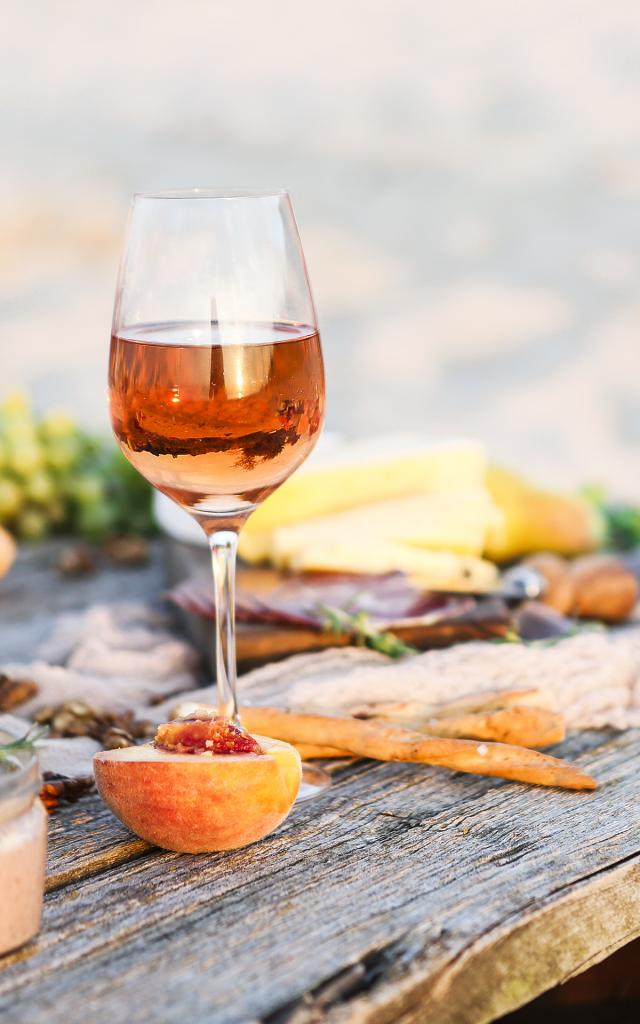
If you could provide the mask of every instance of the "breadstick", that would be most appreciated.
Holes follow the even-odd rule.
[[[563,716],[536,708],[507,708],[503,711],[490,712],[485,715],[467,715],[457,718],[417,720],[396,722],[405,728],[412,728],[429,736],[446,736],[452,739],[487,739],[502,743],[511,743],[516,746],[529,746],[533,749],[540,749],[563,740],[566,733]],[[306,743],[304,758],[334,758],[348,756],[332,747]],[[393,714],[371,716],[371,721],[395,722]]]
[[[504,744],[432,737],[382,722],[307,714],[300,714],[282,709],[263,707],[247,707],[242,710],[243,723],[251,731],[293,743],[329,746],[358,756],[385,761],[402,761],[447,767],[452,770],[499,777],[546,786],[555,786],[571,789],[595,789],[597,784],[593,778],[576,766],[526,748]]]
[[[561,715],[538,708],[515,707],[484,714],[473,714],[456,718],[396,720],[394,714],[389,713],[367,719],[375,721],[391,721],[429,736],[495,741],[520,746],[539,749],[562,741],[566,734],[565,724]],[[304,752],[307,758],[327,758],[347,755],[331,747],[315,745],[316,753]]]
[[[347,751],[324,745],[300,743],[295,743],[294,745],[298,751],[302,760],[321,759],[353,759],[355,756]]]
[[[415,725],[418,731],[435,736],[457,738],[465,738],[494,741],[531,748],[542,748],[562,741],[567,733],[562,715],[543,709],[517,706],[483,714],[472,714],[455,718],[434,719]]]
[[[362,718],[391,717],[398,722],[453,717],[479,712],[485,712],[523,705],[553,710],[553,703],[547,694],[537,689],[494,691],[465,697],[445,704],[428,704],[420,701],[400,702],[378,702],[354,705],[344,709],[352,716]]]
[[[377,714],[376,705],[371,705],[371,714],[355,716],[375,720],[386,720],[429,735],[454,738],[464,738],[496,741],[534,748],[541,748],[564,740],[566,732],[564,720],[561,715],[541,708],[518,706],[508,707],[501,710],[463,715],[456,717],[428,718],[418,714],[407,715],[405,706],[383,705]],[[417,712],[417,706],[412,706],[412,711]]]

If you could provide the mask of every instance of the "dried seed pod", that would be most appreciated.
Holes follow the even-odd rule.
[[[80,797],[93,788],[94,783],[92,778],[80,778],[74,779],[51,772],[45,772],[43,778],[43,784],[40,792],[40,796],[47,810],[51,812],[55,810],[60,802],[75,803]]]
[[[65,710],[66,710],[76,717],[83,718],[88,718],[94,716],[95,712],[86,704],[80,701],[69,701],[64,706]]]
[[[65,737],[89,736],[95,739],[106,749],[113,749],[134,745],[138,741],[154,735],[155,727],[151,722],[144,720],[137,721],[133,710],[117,714],[109,712],[99,712],[82,701],[69,701],[53,707],[43,708],[35,717],[40,724],[49,724],[53,738]]]
[[[122,730],[108,729],[105,733],[102,741],[106,750],[125,748],[134,745],[133,739],[123,734]]]
[[[49,724],[59,709],[54,706],[45,706],[35,713],[33,717],[35,722],[39,724]]]
[[[149,558],[149,547],[147,543],[142,537],[135,535],[126,535],[111,539],[105,545],[105,552],[110,559],[117,563],[124,565],[140,565],[146,563]]]
[[[107,731],[114,734],[123,736],[132,739],[131,735],[128,729],[117,724],[113,724],[109,726]]]
[[[63,709],[55,713],[51,723],[53,730],[62,734],[73,724],[73,716],[66,710]]]
[[[153,722],[146,720],[140,720],[133,723],[132,728],[133,735],[137,739],[147,738],[155,735],[156,726]]]
[[[65,734],[69,736],[87,736],[89,733],[90,725],[86,720],[74,718],[65,730]]]
[[[94,556],[89,548],[86,545],[80,544],[64,548],[60,555],[56,564],[57,569],[62,575],[69,576],[78,576],[87,575],[95,571],[96,567]]]

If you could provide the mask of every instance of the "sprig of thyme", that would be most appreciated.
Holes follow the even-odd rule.
[[[363,612],[352,614],[321,602],[316,608],[321,617],[323,630],[332,632],[337,635],[348,635],[353,637],[357,644],[370,648],[393,658],[398,658],[418,652],[416,647],[406,644],[391,632],[378,630],[372,623],[367,613]]]
[[[488,638],[489,642],[495,645],[514,644],[520,644],[524,642],[515,628],[510,627],[501,635]]]
[[[23,767],[16,754],[22,751],[33,752],[39,742],[45,738],[48,733],[48,727],[34,724],[28,730],[23,737],[4,743],[0,743],[0,765],[4,763],[13,769]]]

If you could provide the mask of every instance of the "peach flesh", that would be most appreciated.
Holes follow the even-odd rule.
[[[154,845],[180,852],[198,853],[235,849],[257,841],[273,831],[287,816],[296,798],[301,778],[300,758],[295,748],[284,742],[255,736],[264,753],[213,755],[209,753],[177,754],[158,749],[152,744],[96,753],[94,757],[94,770],[98,791],[109,808],[131,831]]]

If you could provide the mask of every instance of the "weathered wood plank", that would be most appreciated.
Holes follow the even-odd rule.
[[[0,580],[0,663],[32,659],[37,646],[44,640],[51,627],[53,617],[64,612],[84,609],[93,603],[131,601],[147,601],[158,598],[165,585],[165,573],[160,551],[160,542],[153,542],[151,546],[152,557],[147,565],[131,568],[123,567],[115,568],[104,562],[96,573],[76,578],[61,577],[54,566],[63,545],[57,540],[34,546],[21,546],[17,563],[8,576]]]
[[[524,1004],[548,989],[551,976],[558,985],[592,966],[638,936],[640,929],[640,855],[597,874],[583,884],[570,887],[566,895],[555,893],[527,914],[505,919],[502,926],[482,936],[458,957],[440,967],[433,961],[424,972],[418,959],[407,976],[399,978],[391,993],[387,989],[357,997],[348,1007],[339,1007],[331,1016],[333,1024],[417,1024],[426,1020],[431,1024],[485,1024]],[[396,959],[409,955],[420,933],[419,928],[401,942],[395,951]],[[313,1003],[294,1014],[288,1024],[312,1024]]]
[[[102,802],[96,792],[84,796],[77,804],[62,806],[49,818],[49,845],[47,867],[46,890],[50,891],[72,882],[77,883],[82,879],[105,869],[141,856],[152,849],[146,842],[132,835],[111,813]]]
[[[555,792],[401,765],[355,765],[331,791],[313,803],[299,806],[277,834],[241,852],[195,858],[154,852],[52,892],[47,899],[44,930],[38,942],[18,957],[8,958],[0,975],[0,1010],[27,1024],[70,1019],[80,1004],[87,1024],[111,1018],[136,1024],[152,1017],[160,1024],[196,1017],[215,1022],[311,1020],[301,996],[315,990],[316,1006],[330,1020],[480,1022],[521,1003],[640,930],[640,888],[634,866],[639,857],[640,785],[636,765],[640,750],[640,733],[618,735],[588,734],[573,738],[564,746],[603,781],[595,794]],[[592,927],[571,931],[572,915],[586,913],[593,895]],[[614,919],[617,911],[622,925],[597,935],[598,918]],[[531,974],[531,958],[544,959],[544,970]],[[510,963],[509,978],[501,978],[495,964]],[[452,1016],[453,1005],[465,1005],[464,1016]],[[558,907],[558,928],[550,927]]]
[[[10,1024],[51,1024],[76,1019],[80,1005],[86,1023],[108,1020],[175,1022],[194,1016],[221,1024],[261,1020],[274,1024],[310,1024],[322,1018],[332,1022],[466,1024],[489,1021],[606,955],[640,931],[640,781],[633,778],[640,751],[640,734],[591,734],[571,737],[559,751],[593,769],[605,783],[596,794],[557,793],[401,765],[358,764],[338,770],[336,787],[312,804],[299,806],[278,833],[248,850],[208,857],[185,857],[159,852],[131,836],[92,795],[52,818],[47,899],[43,932],[36,943],[0,963],[0,1018]],[[146,569],[107,571],[82,580],[61,580],[52,568],[56,544],[23,551],[18,568],[0,584],[0,659],[26,659],[49,628],[52,615],[94,602],[155,597],[164,585],[159,553]]]
[[[147,566],[117,568],[98,558],[98,572],[76,578],[61,577],[54,566],[65,543],[55,540],[44,544],[21,547],[17,564],[8,577],[0,580],[0,662],[28,660],[49,632],[54,616],[64,612],[81,610],[95,603],[158,600],[170,581],[184,578],[197,568],[206,567],[206,552],[188,545],[158,540],[150,545],[152,556]],[[286,629],[240,623],[238,630],[238,657],[241,667],[248,668],[269,660],[276,660],[298,652],[306,652],[349,643],[348,638],[335,637],[304,629]],[[163,608],[183,625],[196,645],[210,659],[212,628],[211,623],[183,613],[165,601]],[[259,585],[262,574],[250,569],[240,569],[239,580],[245,586]]]

